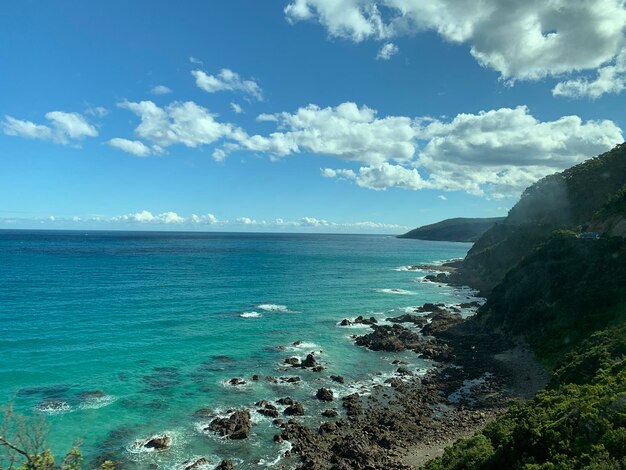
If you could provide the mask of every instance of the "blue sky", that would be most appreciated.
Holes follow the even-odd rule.
[[[570,166],[622,142],[626,55],[623,35],[626,13],[618,0],[501,2],[492,0],[464,6],[450,0],[431,1],[428,7],[418,0],[318,0],[258,1],[162,2],[9,1],[2,6],[0,22],[0,228],[55,228],[378,232],[392,233],[453,216],[503,216],[526,186],[541,177]]]

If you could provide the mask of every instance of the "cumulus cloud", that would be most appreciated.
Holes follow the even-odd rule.
[[[131,140],[120,138],[113,138],[108,141],[109,145],[116,148],[139,157],[144,157],[149,155],[152,153],[150,148],[140,141],[135,140]]]
[[[35,139],[48,140],[52,138],[52,131],[49,126],[36,124],[30,121],[16,119],[10,116],[5,116],[2,126],[3,131],[6,135],[13,136],[17,136]]]
[[[150,91],[151,94],[158,95],[165,95],[171,93],[172,91],[170,88],[164,85],[158,85],[153,87]]]
[[[53,111],[45,114],[46,119],[50,121],[49,125],[39,124],[24,120],[20,120],[10,116],[6,116],[1,124],[3,132],[7,135],[44,140],[50,140],[56,143],[63,144],[74,143],[81,140],[86,137],[94,137],[98,135],[96,128],[92,125],[79,113],[71,113],[59,111]]]
[[[588,98],[595,99],[599,98],[605,94],[618,94],[626,88],[626,47],[621,52],[611,64],[602,67],[597,70],[597,77],[592,81],[587,78],[578,78],[560,82],[553,88],[552,92],[554,96],[559,96],[575,98]]]
[[[382,60],[389,60],[391,57],[399,52],[398,46],[392,43],[385,43],[380,49],[375,59]]]
[[[245,225],[256,225],[257,223],[257,221],[248,217],[240,217],[236,219],[236,221],[237,223]]]
[[[298,109],[294,114],[286,112],[259,116],[258,120],[275,122],[279,130],[266,136],[257,135],[251,136],[241,134],[236,137],[236,143],[223,149],[225,154],[238,149],[242,149],[268,153],[274,157],[282,157],[302,151],[333,156],[342,159],[378,164],[388,160],[403,162],[410,161],[415,152],[415,142],[416,130],[411,119],[406,117],[396,117],[378,118],[376,111],[366,106],[359,107],[355,103],[347,102],[334,107],[321,108],[315,105],[311,105]]]
[[[243,112],[243,108],[238,104],[234,102],[231,102],[230,105],[232,109],[236,114],[240,114]]]
[[[195,70],[191,72],[196,81],[196,85],[203,90],[209,93],[214,93],[220,91],[238,91],[248,95],[258,100],[263,100],[263,95],[261,87],[254,80],[242,80],[238,73],[236,73],[229,69],[221,69],[217,75],[210,75],[203,71],[199,70]]]
[[[174,102],[165,107],[160,107],[151,101],[131,102],[125,101],[118,104],[121,108],[128,109],[139,117],[141,121],[135,132],[139,137],[152,143],[157,152],[161,149],[176,144],[180,144],[193,148],[212,143],[225,137],[237,138],[243,132],[228,123],[221,123],[216,120],[217,115],[211,113],[206,109],[193,102]]]
[[[373,162],[365,157],[358,160],[366,165],[357,170],[328,168],[322,169],[322,176],[352,180],[360,187],[379,190],[395,187],[414,190],[423,189],[458,190],[472,194],[496,197],[516,195],[539,178],[564,169],[602,152],[623,141],[621,130],[611,121],[583,121],[577,116],[565,116],[556,120],[543,122],[531,115],[527,107],[521,106],[516,108],[505,108],[472,114],[460,114],[449,121],[414,119],[412,126],[414,137],[411,144],[417,149],[418,142],[422,143],[421,150],[415,154],[415,158],[390,162]]]
[[[186,222],[186,219],[171,211],[165,212],[155,215],[151,212],[143,209],[142,211],[115,217],[107,220],[111,222],[127,222],[142,223],[165,224],[182,224]]]
[[[479,2],[460,2],[456,0],[435,0],[427,2],[419,0],[294,0],[285,7],[286,19],[292,23],[300,21],[317,21],[326,28],[330,36],[344,38],[357,42],[369,39],[387,41],[392,38],[427,31],[435,31],[446,41],[469,44],[471,53],[481,65],[496,70],[504,79],[538,79],[546,76],[596,68],[615,57],[624,44],[623,30],[626,23],[626,12],[622,0],[556,0],[548,2],[541,0],[506,2],[499,0],[486,0]]]

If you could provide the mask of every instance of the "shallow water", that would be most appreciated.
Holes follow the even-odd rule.
[[[235,458],[245,469],[272,465],[286,448],[271,441],[276,429],[269,418],[253,413],[253,438],[243,442],[226,441],[202,430],[209,420],[193,417],[196,410],[207,407],[219,411],[289,395],[303,402],[310,422],[316,422],[322,409],[341,406],[336,402],[324,406],[314,399],[317,388],[328,385],[338,396],[356,391],[364,393],[394,374],[393,358],[408,360],[415,371],[422,372],[430,365],[413,354],[378,354],[355,346],[349,336],[368,332],[364,326],[338,327],[339,320],[363,315],[384,319],[426,302],[460,303],[473,293],[422,281],[426,273],[398,268],[465,256],[470,244],[397,239],[389,236],[349,235],[155,233],[138,232],[44,232],[0,231],[0,402],[12,399],[19,411],[47,413],[51,428],[48,443],[60,455],[80,438],[87,463],[109,455],[126,460],[125,468],[144,468],[154,462],[162,468],[180,468],[180,463],[193,456],[206,456],[216,464],[223,458]],[[137,452],[132,443],[163,431],[173,435],[173,447],[165,452]],[[326,369],[320,373],[284,367],[283,360],[291,356],[303,357],[310,351],[323,351],[317,356]],[[250,381],[251,374],[302,377],[298,385]],[[231,377],[242,377],[247,383],[239,387],[226,384]],[[345,376],[345,386],[329,381],[330,374]]]

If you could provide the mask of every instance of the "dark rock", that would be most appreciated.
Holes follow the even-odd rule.
[[[209,465],[210,465],[210,461],[207,459],[203,457],[193,460],[189,460],[183,463],[183,469],[186,470],[195,470],[201,467],[205,467]]]
[[[223,436],[236,440],[248,438],[250,434],[252,425],[251,421],[250,412],[247,410],[237,410],[229,418],[217,418],[212,421],[206,429],[213,431]]]
[[[285,405],[291,405],[295,403],[295,402],[292,398],[288,397],[284,397],[284,398],[279,399],[276,401],[278,404]]]
[[[330,379],[338,383],[343,384],[345,383],[344,377],[340,376],[332,375],[331,374]]]
[[[324,367],[320,365],[318,365],[310,369],[314,372],[322,372],[324,369]]]
[[[282,377],[279,379],[283,382],[288,383],[297,383],[301,381],[301,378],[297,376],[293,376],[291,377]]]
[[[463,321],[459,313],[452,313],[444,310],[431,313],[427,316],[431,319],[431,322],[427,324],[422,328],[422,332],[424,335],[433,336],[441,333],[459,324]]]
[[[227,382],[231,385],[236,386],[240,385],[244,385],[246,384],[245,380],[242,379],[238,377],[234,378],[232,378]]]
[[[275,384],[279,382],[278,381],[275,377],[270,376],[266,376],[265,380],[270,383],[271,383]]]
[[[316,396],[316,398],[321,401],[327,401],[325,402],[333,401],[334,397],[334,395],[331,389],[325,388],[321,388],[317,391]]]
[[[309,353],[306,357],[302,364],[304,366],[303,367],[307,368],[314,367],[318,365],[316,360],[312,353]]]
[[[278,418],[279,414],[277,410],[276,409],[262,408],[257,410],[258,413],[268,417],[274,418]]]
[[[353,323],[351,321],[347,319],[343,319],[340,323],[340,326],[349,326]]]
[[[252,381],[255,381],[256,382],[260,380],[260,376],[258,374],[254,374],[252,377]]]
[[[234,470],[234,466],[232,462],[229,460],[224,460],[214,469],[217,470]]]
[[[146,440],[142,445],[142,447],[159,451],[165,450],[169,448],[171,444],[171,438],[167,435],[162,435],[160,436],[154,436]]]
[[[364,318],[364,317],[360,315],[354,321],[354,323],[369,325],[377,324],[378,323],[377,320],[373,317],[368,318],[370,319]]]
[[[336,417],[338,416],[338,412],[336,410],[332,409],[327,409],[322,412],[321,415],[325,417]]]
[[[300,365],[300,359],[296,357],[289,357],[291,358],[286,358],[284,361],[284,363],[289,365],[296,366]]]
[[[321,424],[318,430],[318,434],[322,435],[325,434],[329,434],[335,432],[338,428],[336,424],[327,422],[322,424]]]
[[[397,369],[397,373],[401,374],[399,375],[411,376],[414,374],[406,367],[402,366]]]
[[[428,321],[425,317],[408,314],[405,314],[400,316],[396,317],[387,318],[387,320],[393,323],[411,323],[421,327],[428,323]]]
[[[303,405],[297,402],[294,402],[294,403],[286,408],[284,412],[286,415],[297,416],[302,416],[306,413],[305,412]]]

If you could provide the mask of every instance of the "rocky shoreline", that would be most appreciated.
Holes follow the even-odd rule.
[[[481,303],[470,301],[455,306],[427,303],[409,313],[385,319],[359,317],[340,321],[337,326],[345,328],[358,323],[371,329],[367,333],[350,335],[355,345],[375,351],[396,353],[412,351],[420,357],[432,361],[435,366],[422,375],[399,359],[392,360],[397,373],[382,385],[376,385],[368,396],[351,393],[342,395],[330,385],[319,388],[313,398],[319,403],[327,405],[320,412],[320,421],[314,426],[302,419],[310,414],[308,402],[301,403],[288,396],[273,401],[261,400],[249,408],[231,409],[221,416],[208,409],[197,411],[208,420],[203,432],[213,433],[225,439],[238,440],[250,438],[252,428],[251,411],[270,418],[277,431],[273,442],[287,444],[288,448],[277,468],[328,469],[400,469],[417,468],[441,453],[444,447],[482,427],[508,407],[512,401],[527,398],[546,385],[547,379],[541,367],[537,366],[531,353],[525,354],[525,346],[483,329],[471,318],[463,319],[460,312],[464,309],[477,309]],[[303,359],[293,356],[284,358],[284,367],[320,373],[324,370],[313,351]],[[139,446],[158,450],[167,450],[171,440],[164,435],[137,442]],[[295,383],[301,380],[299,376],[261,377],[255,374],[250,381],[264,380],[273,383]],[[227,385],[237,387],[247,384],[245,378],[235,377],[227,381]],[[329,383],[344,384],[344,378],[340,376],[329,376]],[[205,462],[190,462],[185,468],[200,468]],[[230,468],[231,462],[223,461],[220,468]]]
[[[389,379],[390,388],[381,387],[368,397],[360,397],[355,394],[340,398],[348,417],[322,423],[318,429],[310,429],[294,419],[282,424],[282,432],[274,438],[279,441],[288,440],[293,446],[286,456],[300,458],[299,468],[312,469],[384,468],[395,469],[413,468],[436,456],[439,448],[485,425],[514,400],[523,397],[512,388],[507,363],[494,356],[516,346],[503,338],[481,332],[471,320],[462,320],[458,314],[444,311],[440,305],[436,310],[425,316],[406,315],[392,320],[419,324],[426,320],[430,337],[417,333],[396,323],[393,327],[372,325],[373,332],[356,338],[355,343],[374,350],[398,351],[410,349],[423,356],[435,359],[439,363],[423,377],[414,376],[411,371],[398,368],[398,372],[404,372],[410,380]]]

